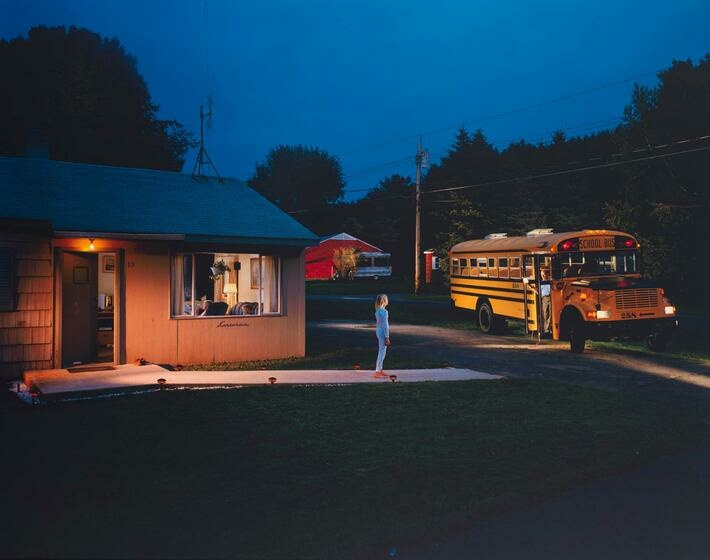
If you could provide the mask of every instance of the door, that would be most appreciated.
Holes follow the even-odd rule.
[[[524,306],[524,311],[526,334],[538,331],[538,310],[536,288],[535,280],[537,276],[535,272],[536,268],[532,255],[524,255],[523,260],[522,277],[530,282],[523,282]]]
[[[63,257],[62,290],[62,366],[66,367],[78,363],[88,363],[96,360],[97,344],[97,313],[98,279],[97,255],[90,253],[77,253],[65,252]]]

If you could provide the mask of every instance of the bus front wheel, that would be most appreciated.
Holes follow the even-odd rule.
[[[569,339],[571,352],[576,353],[583,353],[586,341],[585,328],[584,322],[581,318],[577,317],[571,320],[569,330]]]

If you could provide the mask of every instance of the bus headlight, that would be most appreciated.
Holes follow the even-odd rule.
[[[596,313],[596,317],[599,319],[609,319],[610,317],[610,311],[608,310],[597,310]]]
[[[676,313],[676,308],[673,306],[665,306],[664,310],[666,315],[672,315]]]

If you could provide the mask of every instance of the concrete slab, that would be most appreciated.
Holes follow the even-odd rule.
[[[269,377],[275,377],[278,384],[344,384],[367,383],[391,383],[390,378],[375,378],[372,371],[348,370],[255,370],[233,371],[171,371],[154,364],[141,366],[127,365],[117,367],[112,371],[105,371],[70,373],[66,370],[52,370],[29,372],[24,376],[26,384],[46,396],[63,394],[118,390],[157,386],[159,378],[166,379],[166,386],[232,386],[269,384]],[[396,382],[484,380],[498,379],[502,377],[467,369],[445,368],[438,369],[388,370],[388,374],[397,376]]]

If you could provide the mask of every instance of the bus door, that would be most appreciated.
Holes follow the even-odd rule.
[[[538,310],[535,279],[539,277],[539,264],[535,263],[537,258],[532,255],[523,255],[523,264],[522,277],[529,281],[523,283],[524,302],[523,303],[526,334],[530,334],[538,330],[537,325],[539,324],[538,317]]]

